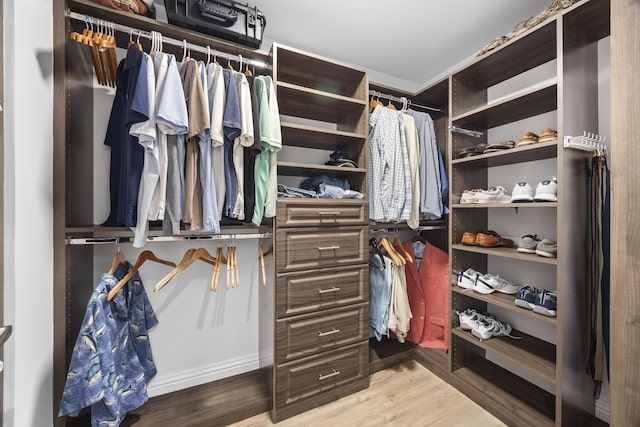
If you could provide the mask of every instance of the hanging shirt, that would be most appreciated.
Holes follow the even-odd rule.
[[[217,64],[213,63],[208,65],[207,70],[208,96],[210,115],[210,133],[212,148],[212,169],[214,177],[218,216],[218,220],[221,220],[224,209],[225,197],[224,149],[224,138],[223,121],[225,101],[226,96],[225,92],[224,79],[222,75],[222,67]]]
[[[180,73],[187,105],[189,129],[185,139],[184,182],[184,194],[183,217],[184,222],[190,224],[190,230],[198,230],[202,228],[202,201],[199,172],[199,142],[204,136],[205,129],[210,127],[207,104],[197,63],[194,59],[188,59],[181,66]]]
[[[143,302],[147,302],[146,295],[136,290],[129,294],[130,299],[128,305],[123,292],[119,292],[111,301],[107,301],[107,294],[118,282],[117,277],[109,274],[103,274],[88,303],[82,324],[73,351],[59,412],[59,416],[70,415],[76,417],[81,409],[91,406],[92,426],[111,425],[119,425],[128,412],[141,406],[148,400],[146,385],[150,379],[144,373],[154,374],[156,369],[149,364],[143,365],[134,345],[136,338],[132,334],[132,320],[129,308]],[[135,326],[140,333],[140,350],[144,352],[142,343],[146,338],[147,328],[155,326],[155,317],[149,305],[144,311],[144,316],[137,314],[133,318],[146,321]]]
[[[139,248],[145,245],[148,232],[148,218],[154,193],[159,179],[159,156],[157,140],[156,119],[156,82],[153,62],[149,55],[143,53],[142,61],[145,62],[147,91],[148,100],[147,104],[149,108],[146,121],[133,124],[130,129],[130,134],[137,137],[140,144],[144,150],[143,165],[138,193],[136,226],[133,228],[134,234],[133,246]]]
[[[280,116],[275,87],[270,76],[263,76],[268,99],[269,143],[269,175],[265,201],[265,207],[264,216],[270,218],[276,216],[277,186],[277,154],[282,148],[282,140],[280,122]]]
[[[146,62],[142,61],[143,55],[134,44],[127,51],[127,57],[118,65],[116,80],[116,92],[107,128],[104,144],[110,147],[111,151],[110,162],[110,212],[108,218],[102,225],[107,226],[118,226],[135,227],[137,219],[137,206],[138,192],[143,164],[144,149],[138,143],[137,138],[129,134],[129,129],[133,124],[146,121],[149,109],[146,79],[147,74]]]
[[[224,216],[233,217],[237,194],[237,180],[233,156],[234,140],[241,134],[241,118],[236,83],[231,70],[223,69],[223,75],[226,94],[223,122],[224,138],[224,164],[225,186],[225,193]]]
[[[392,276],[392,263],[391,259],[385,256],[384,263],[377,254],[371,254],[369,258],[369,324],[372,329],[377,340],[381,342],[382,336],[388,334],[389,315],[389,311],[391,300]]]
[[[200,181],[202,192],[202,226],[201,231],[212,231],[216,233],[220,232],[218,209],[212,165],[212,154],[211,133],[208,127],[203,133],[199,141],[199,159]],[[205,98],[206,114],[210,119],[208,87],[209,87],[206,72],[205,64],[199,60],[198,65],[199,71]]]
[[[411,202],[410,218],[407,220],[407,224],[410,228],[415,229],[419,226],[420,213],[419,211],[420,197],[419,160],[419,138],[413,117],[403,113],[401,117],[404,128],[406,140],[407,154],[409,165],[409,171],[412,195]]]
[[[255,84],[255,76],[247,76],[247,80],[249,84],[251,99],[254,136],[253,146],[244,148],[244,188],[245,222],[251,223],[255,206],[255,166],[256,158],[261,151],[259,117],[259,107]]]
[[[233,75],[235,79],[237,90],[239,104],[241,131],[239,135],[234,139],[233,154],[234,167],[236,174],[236,201],[233,212],[233,217],[239,220],[244,220],[244,148],[252,146],[254,138],[253,123],[253,115],[251,103],[251,96],[248,81],[245,75],[239,72],[234,72]]]
[[[169,171],[168,145],[173,143],[175,151],[177,140],[175,135],[180,134],[185,135],[188,130],[188,119],[186,105],[178,68],[174,55],[158,52],[153,55],[153,59],[156,78],[156,92],[157,114],[156,118],[158,142],[159,179],[153,198],[148,219],[153,221],[164,219],[167,206],[167,194],[175,194],[177,187],[178,197],[171,200],[171,216],[177,217],[175,234],[179,233],[180,204],[179,193],[179,175],[171,175],[172,183],[168,189]]]
[[[410,329],[410,322],[412,318],[412,314],[408,298],[405,270],[405,265],[398,266],[392,265],[392,284],[389,313],[389,320],[388,327],[389,331],[393,333],[399,342],[403,343]]]
[[[368,172],[368,180],[370,208],[370,220],[385,222],[406,220],[410,218],[411,204],[411,186],[404,128],[399,118],[402,113],[382,106],[377,106],[370,116]]]

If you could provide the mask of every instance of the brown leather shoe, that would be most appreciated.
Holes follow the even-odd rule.
[[[462,244],[465,245],[478,246],[478,236],[482,235],[491,236],[499,236],[495,231],[491,230],[485,231],[479,230],[474,232],[464,232],[462,238]]]
[[[496,234],[490,234],[481,233],[477,234],[476,245],[483,247],[512,247],[514,243],[511,239],[503,239],[500,235]]]

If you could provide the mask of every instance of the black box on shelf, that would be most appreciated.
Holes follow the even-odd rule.
[[[249,46],[255,48],[260,48],[266,20],[263,14],[255,7],[232,0],[164,0],[168,23]]]

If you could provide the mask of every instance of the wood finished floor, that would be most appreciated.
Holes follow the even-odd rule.
[[[365,427],[386,426],[419,427],[427,426],[484,427],[504,426],[505,425],[474,402],[415,361],[411,361],[370,375],[370,387],[347,397],[280,422],[274,425],[286,427],[314,427],[318,426],[345,427]],[[229,427],[260,427],[273,425],[268,413],[263,413],[231,425]]]

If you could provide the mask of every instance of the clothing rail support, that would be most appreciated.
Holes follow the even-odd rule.
[[[369,90],[369,94],[370,96],[382,98],[397,102],[402,102],[406,101],[409,107],[413,106],[419,108],[433,111],[438,112],[442,112],[442,109],[435,107],[427,106],[415,103],[409,99],[405,97],[398,97],[390,94],[386,94],[375,90]]]
[[[166,236],[149,236],[146,241],[149,242],[166,242],[181,241],[204,240],[222,241],[225,240],[238,240],[253,239],[272,238],[272,232],[265,232],[263,233],[235,233],[208,235],[194,235]],[[81,238],[67,237],[65,240],[66,245],[88,245],[120,243],[133,241],[133,237],[111,237]]]
[[[70,18],[85,23],[85,25],[102,24],[108,23],[110,28],[128,35],[132,34],[152,40],[152,33],[150,32],[105,20],[95,18],[91,16],[67,10],[64,14]],[[161,35],[162,42],[180,48],[185,47],[185,41],[171,38]],[[186,43],[186,48],[206,55],[213,49],[190,43]],[[242,57],[242,61],[255,67],[266,68],[270,66],[265,62]],[[228,60],[239,61],[241,56],[215,50],[215,54]]]

